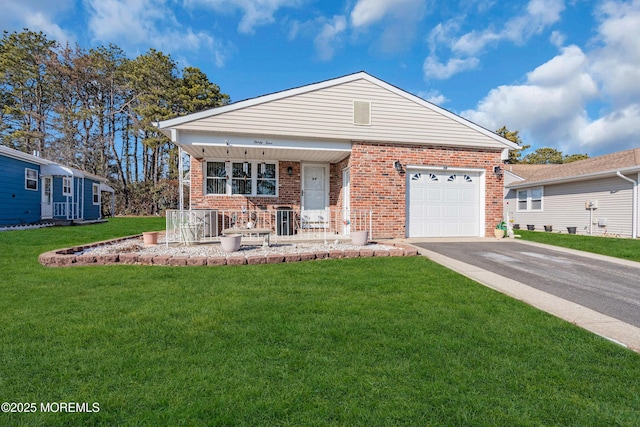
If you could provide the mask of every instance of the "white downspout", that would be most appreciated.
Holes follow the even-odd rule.
[[[178,154],[179,162],[178,166],[179,196],[179,202],[178,207],[181,212],[184,208],[183,204],[184,198],[183,188],[184,182],[184,175],[183,154],[182,150],[180,146],[178,146]]]
[[[638,182],[632,179],[625,176],[619,171],[615,173],[621,178],[632,183],[633,184],[632,197],[632,238],[637,238],[638,211],[638,199],[637,195],[638,187]]]

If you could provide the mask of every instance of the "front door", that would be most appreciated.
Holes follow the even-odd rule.
[[[301,203],[302,209],[302,228],[327,228],[329,225],[329,166],[325,164],[308,164],[302,166],[302,199]]]
[[[53,218],[53,213],[52,190],[52,176],[43,176],[42,179],[41,207],[41,219],[49,219]]]

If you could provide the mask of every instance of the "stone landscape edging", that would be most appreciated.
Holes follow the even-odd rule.
[[[255,255],[219,256],[210,256],[160,255],[131,253],[109,254],[101,254],[81,253],[88,249],[141,237],[141,235],[130,236],[50,251],[39,255],[39,263],[46,267],[62,267],[100,265],[153,265],[176,266],[209,266],[273,264],[316,260],[364,257],[383,257],[414,256],[418,255],[418,250],[412,246],[393,243],[385,244],[393,247],[387,250],[365,248],[359,249],[338,249],[322,250],[314,252]]]

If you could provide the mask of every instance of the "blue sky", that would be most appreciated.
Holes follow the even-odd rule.
[[[314,0],[11,0],[5,1],[0,19],[0,28],[11,32],[27,28],[46,33],[50,39],[78,44],[86,48],[114,43],[133,57],[154,48],[168,54],[182,67],[197,66],[236,101],[320,81],[362,70],[493,130],[505,125],[512,130],[519,130],[524,142],[534,148],[553,147],[567,154],[584,153],[594,156],[640,146],[640,0],[516,0],[510,1],[484,0]]]

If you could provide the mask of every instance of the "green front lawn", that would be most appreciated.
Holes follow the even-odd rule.
[[[162,229],[162,219],[112,219],[108,225],[0,232],[0,402],[99,402],[99,413],[0,413],[0,425],[319,425],[360,425],[607,426],[640,424],[640,356],[578,328],[479,285],[421,257],[330,260],[288,264],[232,267],[177,267],[103,266],[48,269],[37,264],[37,254],[52,249],[153,229]]]
[[[578,235],[564,234],[566,233],[541,232],[522,230],[516,230],[516,234],[520,235],[522,239],[547,244],[600,254],[640,262],[640,239],[617,238],[596,236]]]

